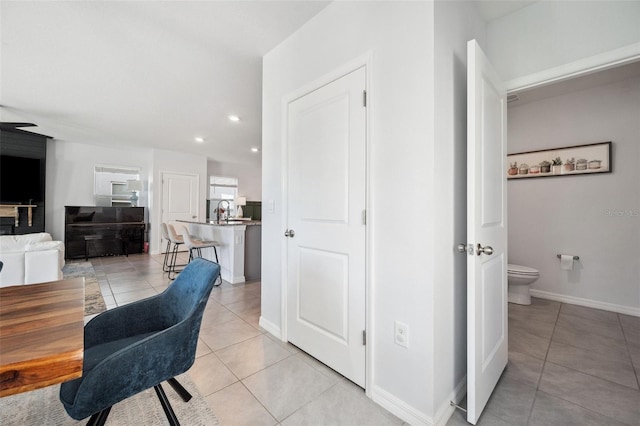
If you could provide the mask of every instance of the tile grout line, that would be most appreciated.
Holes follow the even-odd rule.
[[[640,380],[639,375],[640,373],[634,364],[630,349],[630,343],[627,337],[627,333],[625,332],[625,328],[622,323],[619,312],[616,316],[620,325],[625,342],[628,357],[635,376],[639,391],[640,391]]]
[[[548,360],[549,353],[551,348],[551,344],[552,344],[554,340],[553,339],[562,309],[563,303],[561,302],[554,322],[552,331],[549,340],[549,345],[545,354],[545,356],[543,362],[543,370],[536,385],[536,389],[538,390],[542,379],[542,376],[544,372],[544,368]]]
[[[335,387],[342,383],[342,380],[340,380],[323,391],[312,399],[308,401],[301,406],[293,412],[284,418],[283,418],[281,422],[284,421],[292,416],[307,406],[315,401],[315,400],[331,390]]]
[[[257,396],[252,393],[251,391],[245,384],[241,379],[240,382],[241,384],[249,393],[265,410],[273,419],[276,423],[275,422],[276,425],[281,423],[275,415],[268,410],[268,409]]]
[[[540,392],[552,398],[556,398],[569,404],[577,406],[596,415],[601,417],[605,417],[614,421],[623,424],[627,424],[623,422],[610,416],[591,409],[591,408],[584,406],[570,400],[568,400],[559,395],[552,394],[541,390],[537,391]],[[633,425],[628,425],[631,426]]]
[[[562,367],[587,375],[594,378],[604,380],[608,382],[634,390],[640,391],[640,384],[638,381],[637,371],[633,363],[629,350],[629,346],[624,332],[624,328],[619,319],[619,314],[616,313],[616,318],[622,334],[625,348],[628,356],[629,365],[630,365],[634,372],[637,384],[639,384],[639,387],[636,389],[624,384],[612,380],[608,378],[599,376],[573,367],[564,365],[549,361],[553,364]],[[556,344],[570,347],[582,351],[589,351],[589,349],[584,347],[574,345],[567,342],[561,342],[555,341]],[[582,317],[564,312],[564,315],[575,318],[581,319]],[[554,343],[553,337],[558,324],[556,324],[553,331],[551,343]],[[597,336],[606,337],[596,333],[589,333]],[[601,320],[593,319],[595,321],[601,322]],[[596,352],[602,355],[602,353],[595,351]],[[545,365],[547,361],[545,357]],[[566,305],[563,302],[562,305]],[[614,338],[616,340],[620,339]]]
[[[542,392],[540,389],[540,384],[542,380],[547,362],[547,360],[557,325],[562,307],[562,303],[561,301],[553,325],[553,329],[549,338],[549,345],[546,352],[543,360],[542,369],[535,386],[536,391],[528,414],[526,424],[528,425],[531,421],[532,414],[538,397],[538,392]]]
[[[604,378],[583,371],[570,367],[562,365],[549,361],[549,363],[555,366],[567,369],[577,373],[585,375],[598,380],[604,381],[616,387],[621,387],[627,390],[640,393],[640,390],[632,388],[623,384]]]
[[[611,380],[570,367],[558,364],[547,360],[548,353],[551,347],[549,347],[544,363],[543,368],[543,374],[544,372],[544,367],[546,364],[548,362],[554,365],[562,367],[597,379],[606,381],[612,384],[636,391],[640,392],[640,390],[631,388],[631,387],[622,384]],[[615,314],[617,318],[624,337],[624,328],[621,323],[619,318],[619,314]],[[555,333],[555,329],[557,325],[557,319],[555,324],[554,322],[554,329],[552,335],[552,342],[553,340],[553,334]],[[628,353],[628,344],[625,336],[625,345],[627,348]],[[561,306],[558,315],[558,319],[563,304],[565,303],[561,302]],[[635,366],[633,366],[633,362],[630,363],[635,373]],[[580,405],[573,402],[573,404],[581,406],[583,408],[588,409],[587,407],[583,407]],[[636,382],[638,382],[637,374],[636,376]],[[569,345],[568,346],[574,347],[576,346]],[[541,374],[540,380],[541,382],[542,376]],[[564,314],[567,315],[572,315],[570,314]],[[605,414],[597,413],[603,415]],[[577,317],[573,315],[571,316]]]
[[[280,424],[281,422],[276,415],[269,410],[260,400],[257,395],[256,395],[248,388],[244,382],[244,380],[257,374],[284,361],[294,355],[290,353],[288,356],[258,371],[251,374],[243,379],[239,380],[240,382],[250,394],[269,414],[275,421],[276,419],[276,424]]]

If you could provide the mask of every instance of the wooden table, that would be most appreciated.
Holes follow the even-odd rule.
[[[71,279],[38,284],[23,285],[0,288],[0,397],[32,390],[81,377],[82,373],[84,342],[84,278]]]

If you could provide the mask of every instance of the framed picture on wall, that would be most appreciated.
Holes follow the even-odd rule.
[[[508,154],[507,158],[509,167],[506,172],[508,179],[521,179],[545,177],[605,173],[610,173],[612,169],[612,141],[599,143],[564,147],[560,148]]]

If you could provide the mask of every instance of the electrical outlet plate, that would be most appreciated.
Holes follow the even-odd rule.
[[[408,349],[408,337],[409,339],[408,330],[408,326],[400,321],[395,321],[394,326],[394,339],[395,343]]]

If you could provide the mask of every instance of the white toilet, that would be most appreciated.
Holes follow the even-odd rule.
[[[512,264],[508,264],[508,268],[507,272],[508,278],[508,302],[524,305],[531,305],[530,284],[536,281],[539,277],[539,271],[533,268]]]

